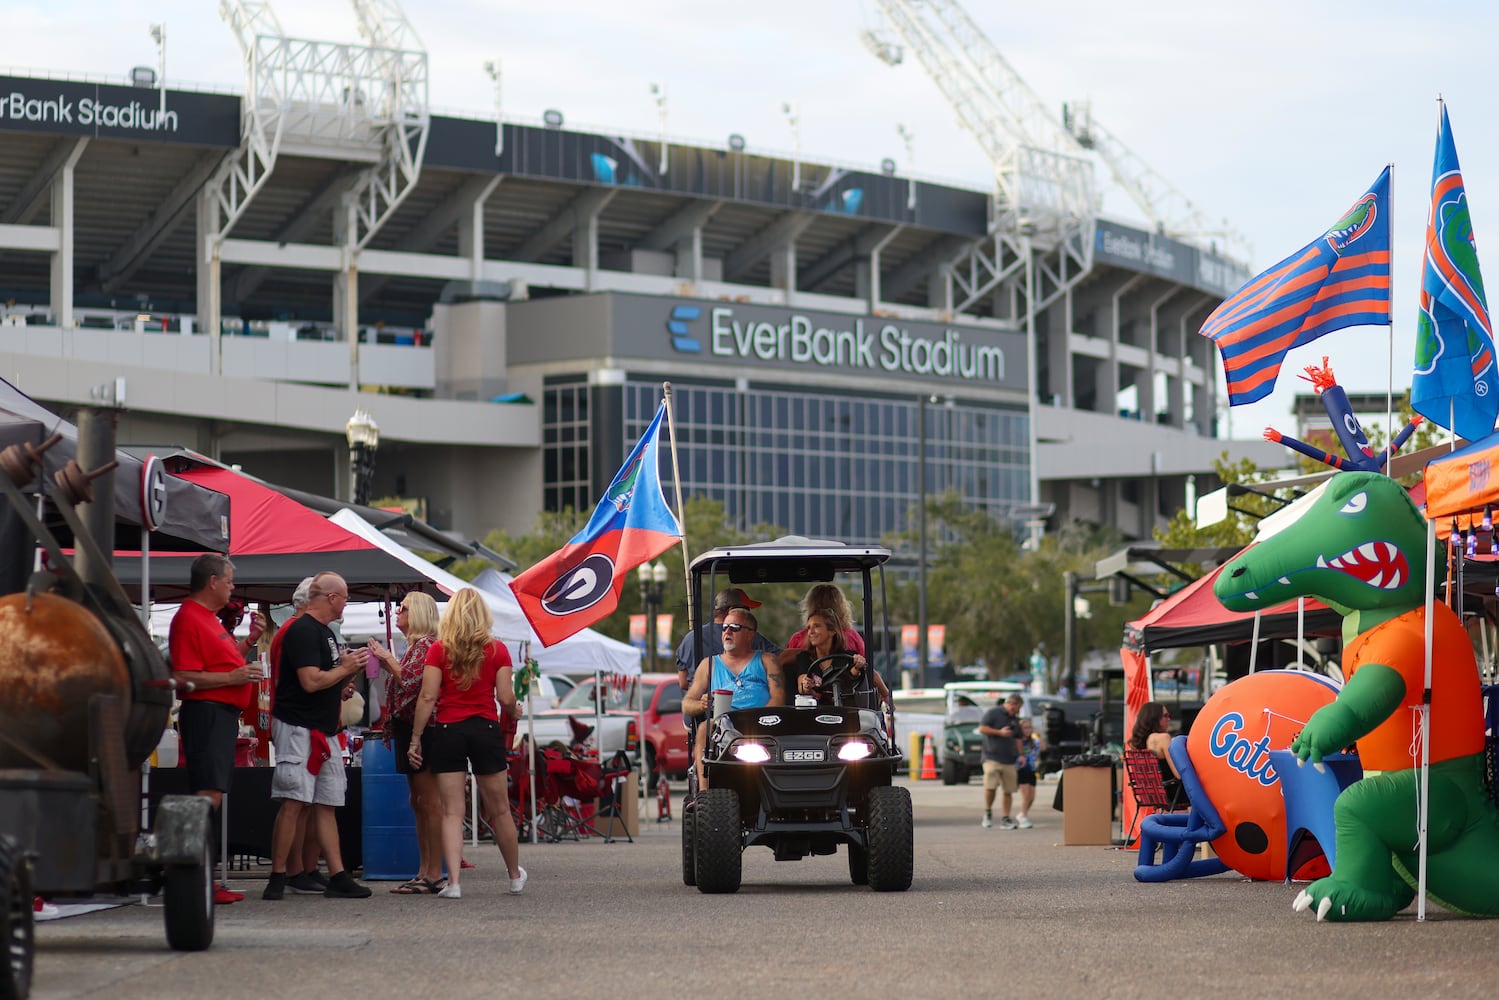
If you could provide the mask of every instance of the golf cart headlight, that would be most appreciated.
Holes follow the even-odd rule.
[[[736,760],[748,763],[763,763],[770,760],[770,754],[768,750],[763,744],[752,742],[738,742],[732,748],[731,753]]]
[[[838,750],[838,759],[845,761],[853,761],[865,759],[873,753],[873,747],[866,741],[858,740],[844,743]]]

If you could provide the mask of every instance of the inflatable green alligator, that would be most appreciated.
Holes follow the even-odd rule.
[[[1401,485],[1378,473],[1348,472],[1333,476],[1300,518],[1246,550],[1229,563],[1214,585],[1215,595],[1230,610],[1245,611],[1271,606],[1296,596],[1315,596],[1344,615],[1343,688],[1335,702],[1315,712],[1290,747],[1302,762],[1320,766],[1322,757],[1355,745],[1366,776],[1343,791],[1335,803],[1336,864],[1330,876],[1311,883],[1296,899],[1295,910],[1315,909],[1318,920],[1365,921],[1389,919],[1413,901],[1417,882],[1417,807],[1421,757],[1419,709],[1423,699],[1425,664],[1426,523]],[[1499,815],[1484,783],[1484,724],[1480,683],[1470,640],[1453,610],[1438,602],[1432,612],[1433,651],[1428,840],[1428,896],[1443,906],[1468,915],[1499,915]]]

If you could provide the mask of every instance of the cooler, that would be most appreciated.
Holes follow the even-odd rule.
[[[377,734],[370,733],[364,742],[362,753],[362,809],[363,877],[367,880],[405,881],[416,875],[419,865],[419,854],[414,815],[410,807],[408,783],[404,775],[396,773],[393,752]]]

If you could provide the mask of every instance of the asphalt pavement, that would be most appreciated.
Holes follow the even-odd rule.
[[[243,879],[249,900],[219,909],[216,944],[206,953],[174,953],[165,947],[160,910],[134,905],[38,925],[35,998],[74,997],[444,997],[664,997],[704,991],[715,998],[802,995],[893,997],[1186,997],[1387,996],[1491,997],[1499,980],[1499,922],[1460,918],[1432,906],[1424,923],[1407,913],[1381,924],[1323,924],[1290,909],[1298,887],[1225,876],[1147,885],[1133,880],[1134,854],[1106,846],[1063,846],[1062,815],[1051,809],[1052,783],[1044,780],[1030,831],[980,828],[980,788],[900,780],[912,790],[917,822],[914,885],[906,893],[877,893],[849,884],[844,854],[778,864],[764,847],[746,852],[743,889],[734,895],[708,897],[680,882],[679,823],[655,823],[655,798],[642,799],[642,828],[634,844],[591,841],[522,847],[522,862],[532,874],[524,896],[508,896],[502,865],[492,844],[470,848],[462,901],[396,896],[381,882],[370,900],[349,901],[290,895],[278,904],[259,900],[260,879]]]

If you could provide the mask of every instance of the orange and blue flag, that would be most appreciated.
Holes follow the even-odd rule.
[[[1246,283],[1214,310],[1198,332],[1216,342],[1222,357],[1230,406],[1256,402],[1272,392],[1286,353],[1328,333],[1351,326],[1390,325],[1390,171],[1387,167],[1368,191],[1342,217],[1313,242]]]
[[[509,585],[543,646],[550,646],[610,615],[617,607],[629,571],[649,561],[679,541],[683,533],[664,497],[658,471],[658,441],[665,410],[664,401],[648,428],[610,484],[587,525],[563,547],[514,578]]]
[[[1413,408],[1423,416],[1471,441],[1491,434],[1499,411],[1499,387],[1496,383],[1493,335],[1483,287],[1464,184],[1444,104],[1435,156],[1419,307],[1411,396]]]

